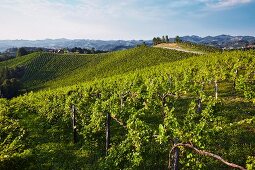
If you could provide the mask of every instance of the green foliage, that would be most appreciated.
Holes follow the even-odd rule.
[[[182,42],[178,42],[178,45],[183,48],[193,50],[204,52],[206,53],[211,52],[221,52],[221,49],[216,47],[205,45],[201,44],[197,44],[189,42],[184,42],[180,41]]]
[[[170,41],[168,35],[164,36],[161,37],[163,38],[158,37],[154,37],[152,41],[153,41],[153,45],[155,45],[163,43],[169,43]]]
[[[18,49],[17,52],[16,57],[20,57],[28,54],[28,51],[23,47],[22,47]]]
[[[251,157],[248,157],[246,164],[247,162],[247,170],[251,170],[255,169],[255,157],[253,156],[254,157],[250,156]]]
[[[180,37],[178,36],[176,36],[175,41],[177,43],[181,43],[182,41]]]
[[[18,57],[10,60],[0,62],[0,68],[8,67],[9,68],[13,68],[23,66],[25,66],[40,54],[41,53],[33,53],[22,57]]]
[[[0,169],[14,169],[25,168],[28,162],[27,161],[31,154],[30,152],[31,151],[26,149],[26,143],[24,142],[27,135],[27,131],[20,123],[20,121],[18,117],[12,113],[12,109],[11,106],[8,101],[4,99],[0,99],[0,108],[1,106],[0,113],[0,151],[1,149],[0,156]]]
[[[0,97],[11,98],[17,95],[19,91],[21,84],[19,80],[20,76],[21,78],[24,72],[24,69],[22,68],[9,69],[8,67],[3,67],[5,68],[0,69]]]
[[[90,81],[102,78],[134,71],[150,66],[158,65],[162,63],[171,62],[179,60],[193,56],[193,54],[168,50],[166,49],[159,49],[142,46],[135,48],[121,51],[102,54],[87,55],[69,54],[38,53],[30,54],[30,55],[0,63],[0,67],[3,66],[13,67],[18,65],[22,65],[26,67],[25,73],[22,79],[23,87],[25,89],[32,90],[44,88],[53,88],[62,87],[68,85],[73,85],[78,83]]]
[[[11,78],[13,79],[9,79],[3,80],[5,81],[1,84],[0,88],[1,96],[7,98],[11,98],[16,95],[17,95],[17,94],[19,90],[21,85],[20,84],[19,80],[15,79],[17,78]]]
[[[253,155],[255,151],[255,122],[254,117],[255,113],[253,105],[254,96],[246,95],[248,89],[243,86],[251,87],[254,80],[254,51],[236,52],[217,53],[200,56],[196,56],[174,62],[146,68],[143,64],[139,70],[120,75],[108,74],[113,76],[77,85],[50,90],[45,90],[27,94],[10,100],[0,100],[0,113],[4,116],[0,123],[10,128],[1,128],[4,139],[1,135],[1,146],[0,155],[19,153],[14,162],[27,161],[26,166],[18,169],[167,169],[169,151],[176,140],[183,143],[191,143],[198,148],[210,151],[221,156],[229,161],[248,168],[253,168]],[[180,169],[227,169],[225,165],[211,158],[201,156],[180,147]],[[77,112],[78,143],[73,144],[73,140],[70,105],[75,105]],[[107,152],[105,149],[105,130],[106,112],[112,115],[110,148]],[[48,60],[44,63],[56,62],[54,58],[42,56],[33,60]],[[5,169],[12,169],[8,159],[2,159],[1,165],[5,165]],[[216,80],[218,84],[218,97],[216,100],[214,86]],[[102,60],[102,66],[114,66],[107,60]],[[198,111],[198,98],[201,102],[201,111]],[[147,56],[151,48],[143,48]],[[10,126],[13,120],[18,120],[18,124]],[[16,132],[13,136],[3,135]],[[8,138],[8,144],[2,140]],[[55,72],[50,75],[56,75],[59,73]],[[134,60],[133,64],[140,60]],[[124,70],[126,65],[122,64]],[[127,50],[121,53],[126,54]],[[14,142],[13,147],[9,147]]]
[[[9,72],[9,69],[6,67],[4,67],[0,69],[0,83],[1,85],[4,81],[5,80],[9,78],[9,74],[8,76]]]

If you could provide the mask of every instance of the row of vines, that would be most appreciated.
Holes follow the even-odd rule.
[[[254,109],[255,97],[255,54],[252,50],[245,52],[229,52],[195,57],[169,64],[165,64],[122,76],[117,76],[71,87],[28,94],[11,100],[0,100],[0,124],[1,128],[0,161],[0,169],[14,168],[21,169],[104,169],[224,169],[231,167],[242,169],[254,169],[255,157],[255,113]],[[21,163],[26,167],[21,167]]]

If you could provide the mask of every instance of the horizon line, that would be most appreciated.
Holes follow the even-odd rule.
[[[67,40],[84,40],[101,41],[150,41],[155,37],[169,36],[167,34],[166,35],[156,36],[154,36],[150,39],[114,39],[116,38],[110,39],[97,39],[81,38],[50,38],[34,39],[22,39],[24,38],[18,39],[0,39],[0,41],[37,41],[54,40],[62,40],[60,39]],[[235,35],[225,34],[213,35],[201,36],[193,34],[194,35],[177,35],[173,37],[170,36],[169,38],[175,38],[177,36],[183,37],[188,36],[193,37],[191,36],[196,36],[201,38],[210,37],[225,36],[240,37],[255,37],[255,35]]]

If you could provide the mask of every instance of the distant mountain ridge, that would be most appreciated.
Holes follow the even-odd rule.
[[[76,39],[72,40],[62,38],[64,39],[56,39],[34,40],[0,40],[0,52],[2,52],[9,48],[16,47],[37,47],[57,49],[62,48],[72,48],[76,47],[87,48],[94,48],[97,50],[109,51],[113,51],[132,48],[145,42],[148,46],[152,45],[152,40],[98,40],[80,39]],[[180,37],[183,41],[186,41],[201,44],[208,45],[221,48],[240,48],[244,47],[248,45],[255,45],[255,37],[251,36],[235,36],[225,35],[211,36],[201,37],[194,35],[190,36],[186,36]],[[174,41],[174,38],[170,38],[170,41]]]
[[[138,45],[145,43],[148,45],[152,45],[152,41],[148,40],[144,41],[145,40],[99,40],[79,39],[70,40],[72,39],[66,39],[62,38],[64,39],[55,39],[35,40],[0,40],[0,52],[2,52],[6,50],[7,49],[15,47],[38,47],[55,49],[64,48],[71,48],[78,47],[85,48],[89,49],[94,48],[97,50],[109,51],[113,51],[132,48]]]
[[[211,36],[201,37],[193,35],[194,36],[185,36],[180,38],[184,41],[186,41],[201,44],[213,46],[221,48],[227,48],[231,49],[231,48],[235,49],[245,47],[249,45],[255,45],[255,37],[251,36],[235,36],[225,35]]]

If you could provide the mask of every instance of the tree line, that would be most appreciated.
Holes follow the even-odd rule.
[[[70,50],[68,47],[67,51],[74,53],[83,54],[94,54],[105,53],[109,51],[97,50],[94,48],[89,49],[85,48],[75,47],[74,48],[70,48]]]
[[[153,41],[153,45],[157,45],[163,43],[167,43],[174,42],[178,43],[182,42],[181,38],[178,36],[175,37],[173,41],[170,40],[167,34],[166,36],[162,36],[162,38],[158,37],[154,37],[152,41]]]
[[[87,48],[82,48],[78,47],[70,48],[52,49],[45,48],[31,47],[21,47],[19,48],[12,48],[8,49],[4,52],[0,53],[0,62],[15,58],[15,57],[19,57],[23,56],[36,52],[43,52],[60,53],[60,54],[67,53],[86,54],[96,54],[109,52],[110,51],[97,50],[94,48],[89,49]]]
[[[0,68],[0,97],[3,98],[11,98],[18,95],[19,91],[21,87],[21,84],[20,79],[23,75],[25,70],[23,67],[17,67],[13,69],[6,67],[2,67],[4,68]]]

